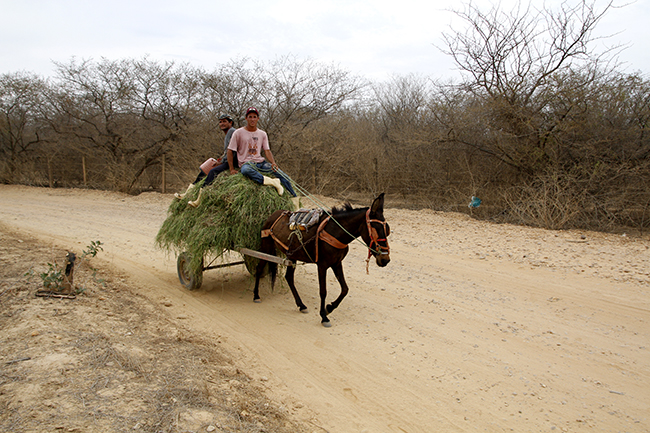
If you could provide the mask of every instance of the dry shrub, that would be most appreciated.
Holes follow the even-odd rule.
[[[554,174],[550,174],[539,178],[529,183],[525,183],[511,189],[503,196],[511,222],[551,229],[560,229],[579,226],[578,221],[583,212],[583,207],[587,199],[586,191],[577,187],[576,180]]]

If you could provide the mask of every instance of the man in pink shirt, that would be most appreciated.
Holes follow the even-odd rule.
[[[285,188],[292,196],[296,196],[290,181],[278,171],[278,167],[269,146],[268,136],[265,131],[257,128],[259,114],[256,108],[250,107],[246,112],[246,119],[247,125],[236,130],[231,137],[227,150],[227,155],[230,174],[237,174],[237,169],[234,161],[238,161],[242,174],[260,184],[274,186],[279,195],[283,194]],[[196,208],[200,202],[201,195],[199,192],[199,197],[194,201],[187,203]],[[275,178],[269,177],[274,174]]]
[[[243,175],[261,184],[275,186],[279,194],[283,195],[283,186],[292,196],[296,196],[290,181],[280,173],[269,146],[268,136],[265,131],[257,128],[259,117],[258,111],[254,107],[250,107],[246,113],[246,119],[247,125],[235,131],[228,146],[228,158],[231,174],[237,173],[236,167],[232,164],[235,154]],[[267,177],[271,173],[278,178]]]

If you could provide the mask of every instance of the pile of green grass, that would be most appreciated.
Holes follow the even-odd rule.
[[[210,186],[203,188],[200,205],[196,208],[187,205],[188,202],[197,198],[202,182],[181,200],[174,199],[168,209],[168,216],[161,227],[156,237],[156,245],[163,249],[177,253],[186,252],[190,255],[190,267],[196,271],[201,270],[204,257],[209,254],[219,258],[225,251],[243,247],[255,250],[259,250],[261,239],[260,233],[263,224],[273,212],[280,209],[295,210],[291,197],[287,192],[279,196],[275,188],[258,184],[240,174],[232,175],[224,175],[217,176]]]

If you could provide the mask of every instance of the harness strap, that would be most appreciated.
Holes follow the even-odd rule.
[[[316,238],[323,241],[337,249],[343,249],[347,247],[347,245],[337,239],[325,230],[325,227],[331,218],[328,215],[320,224],[317,230]],[[265,229],[261,231],[261,237],[263,238],[271,236],[287,253],[289,249],[275,234],[273,230],[276,225],[286,214],[290,213],[289,211],[285,211],[277,218],[269,229]],[[315,244],[315,262],[318,262],[318,241]]]
[[[348,245],[343,243],[327,232],[323,230],[319,235],[319,239],[324,241],[330,245],[338,249],[342,249],[346,247]]]
[[[381,241],[386,241],[387,243],[387,238],[378,238],[378,233],[371,225],[372,222],[377,223],[383,225],[385,234],[387,232],[386,227],[386,222],[375,219],[370,219],[370,208],[366,213],[366,221],[369,234],[371,241],[369,247],[369,256],[370,258],[372,246],[375,245],[377,249],[379,254],[388,254],[390,250],[389,246],[383,247],[377,242]]]
[[[274,222],[271,227],[272,228],[266,229],[261,231],[261,236],[262,238],[270,236],[286,251],[288,251],[289,248],[274,234],[273,229],[276,225],[286,214],[291,213],[288,211],[284,211]]]
[[[344,249],[348,245],[343,243],[327,232],[325,230],[325,225],[329,222],[330,218],[329,216],[320,223],[317,232],[317,239],[322,240],[335,248],[340,249]],[[318,260],[318,242],[316,242],[315,247],[316,253],[315,251],[316,263]]]

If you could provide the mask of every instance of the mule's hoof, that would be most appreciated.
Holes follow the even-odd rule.
[[[300,312],[304,314],[307,314],[308,312],[308,308],[306,307],[301,309],[300,308]]]
[[[254,303],[261,303],[262,302],[261,299],[254,299]]]
[[[322,326],[328,328],[332,326],[331,322],[329,321],[325,322],[322,322]]]

